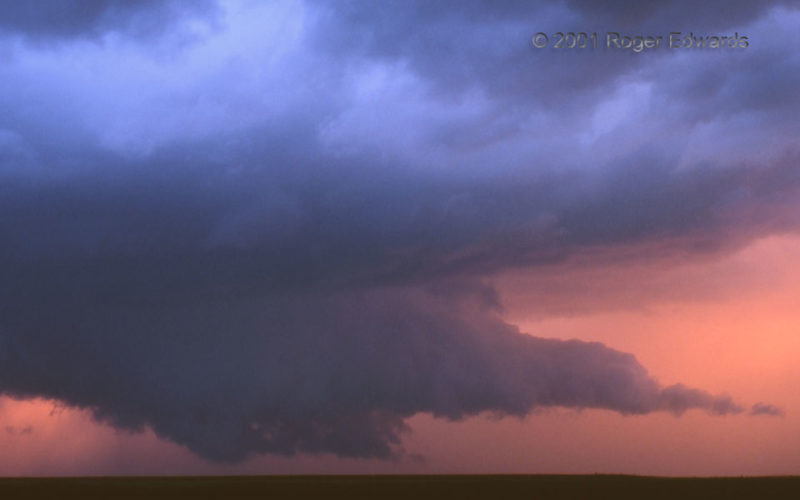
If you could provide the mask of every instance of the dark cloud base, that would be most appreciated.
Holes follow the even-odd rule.
[[[492,305],[479,295],[402,289],[382,289],[355,293],[293,294],[200,306],[128,308],[69,307],[57,312],[45,310],[3,329],[0,338],[0,390],[15,397],[45,396],[92,411],[95,417],[117,427],[137,430],[149,425],[160,437],[182,444],[205,458],[218,461],[238,461],[253,453],[331,452],[341,456],[389,458],[401,453],[405,419],[421,412],[457,420],[484,412],[522,416],[540,407],[603,408],[633,415],[665,410],[678,414],[697,407],[715,414],[739,413],[743,409],[728,398],[681,386],[661,387],[632,356],[595,343],[541,339],[525,335],[498,319]]]

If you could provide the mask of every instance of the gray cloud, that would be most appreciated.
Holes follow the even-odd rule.
[[[9,0],[3,0],[0,4],[0,33],[19,34],[30,40],[43,41],[55,41],[60,39],[83,38],[94,38],[113,31],[138,36],[150,36],[163,32],[175,20],[188,14],[205,16],[211,14],[215,8],[214,2],[203,0],[189,4],[174,1],[130,0],[47,0],[35,3],[22,3]]]
[[[785,414],[784,410],[771,404],[764,403],[758,402],[760,403],[753,404],[750,410],[749,414],[752,415],[779,416],[784,416]]]
[[[5,430],[8,435],[15,436],[24,436],[33,434],[34,430],[32,426],[19,427],[13,426],[5,426]]]
[[[404,419],[422,411],[453,420],[486,411],[522,416],[539,407],[606,408],[632,415],[662,410],[677,413],[697,407],[719,415],[743,411],[730,398],[680,386],[661,388],[632,356],[596,343],[539,339],[525,335],[499,320],[482,297],[460,292],[426,292],[404,289],[373,289],[365,293],[285,294],[246,301],[218,302],[210,306],[100,308],[95,304],[63,304],[60,310],[48,309],[3,330],[0,370],[1,390],[15,396],[43,395],[92,410],[96,417],[118,427],[139,429],[148,424],[156,433],[213,460],[236,461],[252,453],[332,452],[344,456],[385,458],[399,453]]]
[[[800,72],[798,62],[771,46],[741,54],[652,54],[652,58],[597,52],[565,57],[529,48],[531,32],[595,17],[590,4],[570,2],[549,7],[512,3],[381,3],[322,5],[311,3],[260,9],[254,23],[246,13],[230,14],[225,29],[165,63],[141,38],[140,53],[70,42],[125,27],[136,18],[172,12],[174,4],[73,3],[62,20],[51,11],[4,11],[0,24],[7,31],[59,42],[57,48],[21,47],[0,75],[9,84],[0,94],[0,393],[58,398],[120,428],[147,427],[211,460],[237,461],[252,453],[331,452],[346,456],[388,457],[400,451],[405,418],[422,411],[453,420],[483,412],[523,415],[539,407],[605,408],[628,414],[700,408],[718,415],[744,411],[731,399],[681,385],[661,387],[632,356],[595,343],[550,340],[524,335],[497,317],[500,298],[490,284],[494,273],[520,267],[535,269],[582,252],[646,244],[685,256],[725,251],[767,234],[797,230],[798,161],[793,124],[797,101],[788,90]],[[720,30],[744,23],[763,34],[775,21],[771,9],[739,4],[718,18]],[[602,15],[628,23],[665,23],[674,8],[640,7],[627,22],[612,4]],[[756,131],[736,120],[759,116]],[[770,414],[771,405],[755,405],[751,414]],[[678,66],[697,71],[681,77]]]
[[[1,250],[3,283],[0,298],[16,307],[62,300],[80,291],[81,299],[115,303],[180,302],[232,297],[249,297],[289,290],[360,288],[375,286],[420,285],[454,277],[487,276],[504,269],[561,261],[587,248],[667,240],[696,252],[711,252],[741,244],[760,234],[795,229],[798,221],[789,208],[800,184],[794,155],[754,172],[747,167],[676,172],[658,156],[642,154],[605,170],[602,178],[578,172],[511,183],[499,178],[469,182],[452,176],[435,182],[404,173],[370,171],[367,159],[336,159],[333,168],[308,163],[300,157],[280,156],[278,165],[255,163],[244,172],[235,173],[210,165],[183,165],[169,152],[139,165],[104,154],[102,167],[88,170],[84,178],[44,181],[8,181],[0,205],[0,235],[8,242]],[[265,158],[275,153],[265,148]]]
[[[686,0],[658,0],[644,3],[625,0],[614,0],[600,3],[589,0],[567,0],[566,4],[585,18],[601,24],[612,24],[619,27],[642,29],[667,28],[674,31],[707,30],[723,30],[749,23],[771,8],[778,6],[798,6],[797,0],[782,0],[761,2],[713,0],[699,4]]]
[[[345,60],[401,61],[433,84],[435,89],[445,95],[464,93],[477,89],[490,94],[503,113],[512,113],[520,108],[551,109],[580,112],[612,91],[622,80],[640,78],[640,72],[660,67],[671,54],[667,49],[645,55],[605,50],[574,50],[570,51],[532,50],[530,38],[538,31],[550,34],[571,29],[602,34],[608,31],[621,30],[630,35],[667,35],[671,31],[733,35],[732,29],[747,29],[754,44],[763,46],[776,36],[774,24],[764,31],[754,31],[753,26],[776,8],[796,9],[800,4],[796,0],[753,2],[744,0],[734,2],[720,1],[704,2],[701,7],[690,1],[631,2],[624,0],[613,2],[570,1],[553,3],[516,1],[498,2],[476,0],[472,1],[408,2],[382,2],[354,1],[335,7],[318,2],[327,15],[320,16],[320,25],[310,39],[318,48]],[[686,79],[700,81],[730,81],[731,74],[752,75],[730,67],[726,62],[742,59],[735,54],[718,54],[710,65],[708,57],[698,57],[698,72],[681,67],[664,72],[660,77],[682,79],[684,88],[693,88]],[[785,57],[785,50],[766,56],[767,64],[776,65]],[[762,80],[759,95],[771,95]],[[774,82],[782,87],[791,88],[790,82]],[[759,73],[754,79],[768,79],[767,74]],[[790,43],[784,36],[779,43]]]

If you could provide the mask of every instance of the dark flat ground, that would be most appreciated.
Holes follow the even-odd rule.
[[[462,498],[525,498],[530,499],[571,498],[675,498],[679,499],[740,498],[777,498],[800,499],[800,477],[706,478],[670,478],[604,475],[473,475],[419,476],[253,476],[231,477],[126,477],[91,478],[14,478],[0,479],[0,499],[35,498],[125,499],[196,498],[341,498]]]

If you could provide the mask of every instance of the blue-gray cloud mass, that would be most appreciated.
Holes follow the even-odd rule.
[[[665,242],[657,251],[687,255],[728,251],[763,235],[798,230],[797,84],[800,77],[800,56],[784,48],[799,41],[796,2],[710,2],[690,15],[683,2],[609,3],[581,2],[206,2],[190,7],[175,2],[74,1],[0,6],[0,236],[0,392],[19,397],[47,396],[93,412],[96,418],[122,429],[145,427],[211,460],[238,461],[256,453],[330,452],[343,456],[388,458],[401,453],[406,419],[422,411],[454,420],[485,412],[522,416],[542,407],[603,408],[626,414],[702,409],[718,415],[745,411],[730,398],[682,385],[662,386],[632,356],[601,344],[533,337],[502,321],[502,298],[492,286],[493,274],[517,268],[533,269],[589,252]],[[638,54],[598,50],[571,54],[531,48],[530,35],[569,27],[667,32],[677,29],[748,33],[753,41],[749,49]],[[773,405],[758,403],[750,414],[781,414]]]

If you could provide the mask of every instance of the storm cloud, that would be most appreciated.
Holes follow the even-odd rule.
[[[734,399],[682,385],[662,386],[630,355],[597,343],[534,338],[502,320],[502,298],[491,280],[499,272],[536,269],[577,256],[639,246],[686,257],[728,251],[764,235],[797,231],[800,182],[795,120],[798,102],[790,89],[800,74],[800,59],[780,56],[769,30],[796,37],[799,14],[786,4],[736,4],[706,28],[744,30],[754,37],[750,52],[628,54],[600,52],[571,55],[534,51],[528,42],[532,33],[575,23],[618,19],[623,26],[671,30],[672,8],[641,8],[628,21],[611,6],[600,16],[585,1],[531,7],[526,3],[374,3],[320,4],[316,2],[229,3],[201,8],[215,28],[193,32],[191,43],[131,35],[135,42],[97,37],[151,18],[167,36],[187,14],[171,3],[63,3],[65,11],[0,9],[3,32],[0,108],[0,392],[18,397],[48,397],[91,411],[100,421],[135,431],[146,427],[210,460],[237,461],[255,453],[331,452],[342,456],[387,458],[401,454],[406,419],[420,412],[455,420],[486,412],[522,416],[544,407],[603,408],[627,414],[700,409],[719,415],[745,411]],[[771,405],[759,403],[750,414],[775,414]],[[18,36],[59,43],[16,43]]]
[[[213,2],[203,0],[183,5],[179,2],[171,1],[91,0],[46,0],[43,5],[23,4],[5,0],[0,3],[0,33],[22,36],[28,40],[53,42],[62,39],[86,38],[90,39],[99,37],[110,32],[121,33],[125,35],[148,36],[161,33],[182,17],[203,17],[212,15],[215,9]]]
[[[104,308],[45,310],[4,332],[0,373],[6,393],[20,397],[43,395],[93,410],[95,417],[121,428],[140,429],[148,425],[160,436],[185,445],[203,457],[224,461],[237,461],[252,453],[333,452],[343,456],[387,458],[399,454],[404,419],[422,411],[453,420],[485,412],[522,416],[540,407],[605,408],[631,415],[661,410],[678,414],[695,407],[717,414],[737,413],[743,410],[729,398],[678,385],[662,388],[632,356],[596,343],[542,339],[528,336],[499,320],[482,294],[398,289],[373,290],[347,293],[287,294],[256,299],[176,307]]]

